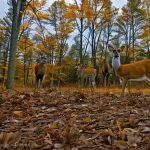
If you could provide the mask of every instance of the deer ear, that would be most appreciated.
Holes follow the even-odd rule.
[[[109,51],[113,51],[114,49],[114,47],[113,46],[109,44],[108,47]]]
[[[125,45],[123,45],[120,47],[121,51],[123,51],[125,47]]]

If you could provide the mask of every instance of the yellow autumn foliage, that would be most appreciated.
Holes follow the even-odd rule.
[[[21,31],[27,29],[29,27],[29,23],[28,22],[24,22],[26,23],[21,24],[20,29]]]
[[[47,20],[49,16],[48,13],[38,12],[37,11],[36,15],[38,19],[43,20],[43,19]]]
[[[37,8],[37,7],[40,8],[46,5],[47,1],[48,0],[33,0],[35,1],[31,1],[30,4],[31,6]],[[29,6],[28,6],[29,8],[31,7]]]
[[[69,10],[71,11],[67,11],[65,14],[65,17],[68,19],[72,19],[76,17],[76,15],[74,11],[73,10]]]

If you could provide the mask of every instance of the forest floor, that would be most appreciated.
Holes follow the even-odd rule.
[[[138,89],[132,89],[133,93],[120,96],[121,89],[115,88],[105,89],[101,88],[97,89],[93,92],[89,89],[83,89],[71,88],[65,87],[67,88],[48,88],[44,89],[20,88],[16,88],[16,90],[10,91],[4,90],[0,87],[0,109],[1,107],[0,116],[0,149],[17,150],[33,149],[58,150],[150,150],[150,88]]]

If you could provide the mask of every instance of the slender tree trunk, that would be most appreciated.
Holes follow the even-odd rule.
[[[53,87],[54,85],[54,76],[52,72],[51,74],[50,87]],[[51,62],[50,62],[53,66],[54,58],[54,51],[52,47],[51,54]]]
[[[6,48],[6,52],[5,50],[4,54],[3,67],[2,73],[3,77],[3,86],[5,83],[6,79],[5,74],[6,76],[6,71],[7,61],[9,49],[9,41],[8,44]]]
[[[132,25],[131,23],[132,27],[132,45],[133,57],[132,55],[133,59],[132,57],[134,63],[135,59],[135,38],[134,25],[134,19],[132,15],[132,23],[131,21]]]
[[[107,58],[107,49],[110,37],[110,33],[111,27],[110,27],[108,22],[107,33],[106,45],[105,54],[105,58]],[[118,37],[119,37],[119,36],[118,35]]]
[[[1,59],[1,54],[2,52],[1,51],[2,45],[0,45],[0,61]]]
[[[24,58],[24,85],[26,85],[26,64],[25,55]]]
[[[92,43],[91,47],[92,51],[92,63],[94,68],[98,67],[96,65],[96,54],[95,41],[95,33],[94,24],[92,24]]]
[[[128,47],[131,52],[131,48],[132,44],[131,46],[132,36],[132,27],[130,23],[130,25],[129,29],[130,27],[129,32],[129,43]],[[129,57],[131,58],[131,56]],[[131,61],[131,59],[129,60]]]
[[[31,54],[29,61],[27,71],[27,83],[29,83],[29,75],[30,67],[32,64],[31,65],[32,60],[32,56]]]
[[[83,47],[82,49],[83,45],[83,18],[80,19],[81,23],[80,21],[81,25],[80,34],[80,45],[79,54],[80,60],[80,64],[83,64],[83,52],[82,54],[83,50]]]
[[[128,58],[129,56],[128,57],[129,53],[128,50],[129,52],[129,46],[128,39],[129,41],[128,32],[128,24],[127,27],[125,36],[125,40],[126,50],[125,63],[128,63]]]
[[[16,59],[17,43],[18,37],[21,23],[22,17],[22,12],[21,12],[26,3],[26,1],[19,0],[15,3],[13,0],[14,4],[13,2],[13,16],[12,27],[11,32],[10,49],[9,60],[8,71],[8,75],[6,88],[8,89],[12,89],[14,84],[15,69],[16,63]]]
[[[12,89],[13,88],[14,80],[15,71],[16,59],[16,51],[17,47],[18,31],[18,13],[20,13],[16,11],[20,10],[21,2],[22,1],[18,0],[17,5],[17,6],[13,8],[13,16],[12,29],[11,34],[10,49],[9,60],[8,71],[8,75],[7,84],[6,88],[8,89]]]
[[[96,79],[95,79],[97,83],[98,78],[99,68],[96,63],[96,43],[95,38],[96,40],[95,35],[95,27],[93,23],[92,25],[92,30],[91,28],[92,36],[92,47],[91,45],[92,53],[92,62],[93,66],[96,70]]]
[[[60,68],[59,73],[60,75],[62,72],[62,68],[61,68],[63,56],[64,45],[62,43],[64,42],[61,41],[60,51],[59,58],[59,64]],[[59,77],[58,80],[58,88],[61,84],[61,81]]]

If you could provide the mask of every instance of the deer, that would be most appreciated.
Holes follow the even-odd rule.
[[[109,82],[109,78],[112,73],[112,67],[109,62],[108,59],[103,59],[102,64],[102,71],[103,81],[103,85],[104,87],[108,86]]]
[[[42,87],[42,81],[44,76],[46,72],[46,63],[45,58],[42,58],[41,62],[35,65],[35,74],[36,78],[35,83],[36,88],[38,88]]]
[[[121,95],[124,95],[124,93],[126,86],[129,80],[130,81],[145,81],[150,83],[150,59],[146,59],[135,62],[128,64],[121,64],[120,59],[120,54],[123,50],[125,47],[126,46],[121,46],[121,48],[115,48],[111,45],[108,46],[109,49],[112,53],[112,66],[116,73],[119,77],[120,78],[120,82],[122,82],[122,91]],[[130,89],[129,92],[130,94]]]
[[[86,79],[86,83],[89,78],[89,85],[93,87],[93,88],[97,85],[95,83],[96,73],[96,69],[91,67],[84,67],[83,65],[79,65],[75,67],[77,71],[78,79],[79,82],[82,88],[84,86],[84,82]]]

